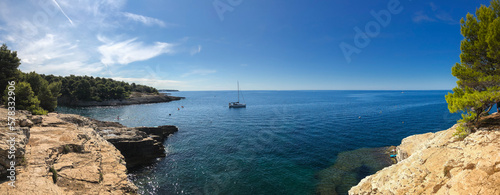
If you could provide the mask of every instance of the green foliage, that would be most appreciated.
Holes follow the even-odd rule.
[[[66,154],[70,153],[72,151],[69,147],[68,145],[64,145],[63,148],[63,153]]]
[[[142,85],[138,85],[134,83],[130,84],[122,81],[115,81],[115,80],[97,77],[79,76],[72,75],[65,77],[50,75],[40,75],[49,82],[60,82],[61,86],[59,92],[61,96],[71,101],[101,101],[117,99],[126,99],[134,92],[138,92],[155,94],[159,94],[156,88]]]
[[[54,82],[49,84],[49,82],[40,75],[34,72],[30,72],[30,73],[24,75],[24,80],[30,84],[32,88],[35,95],[36,96],[37,96],[40,101],[40,107],[41,107],[46,110],[50,111],[54,111],[57,106],[57,98],[60,94],[61,83],[59,82]]]
[[[50,172],[52,172],[52,178],[54,183],[56,183],[58,178],[58,174],[56,169],[55,171],[55,169],[53,166],[49,168]]]
[[[15,91],[16,101],[16,109],[24,110],[28,110],[35,114],[45,114],[49,111],[54,111],[57,106],[58,97],[62,96],[70,101],[101,101],[117,99],[126,99],[134,92],[150,93],[155,94],[160,94],[155,88],[147,86],[132,83],[132,85],[122,81],[117,81],[110,79],[88,76],[76,76],[72,75],[65,77],[50,75],[40,75],[35,72],[23,73],[18,70],[21,61],[17,56],[17,52],[9,50],[4,43],[0,48],[0,93],[3,89],[7,93],[6,87],[9,80],[17,82]],[[0,99],[6,103],[7,94]]]
[[[75,83],[76,87],[72,92],[72,94],[74,94],[78,100],[82,100],[86,101],[91,100],[91,86],[89,81],[87,80],[80,80]]]
[[[450,112],[458,112],[462,111],[466,113],[460,121],[461,126],[457,130],[460,137],[475,129],[471,124],[477,124],[479,117],[489,112],[494,105],[500,101],[500,0],[492,0],[489,7],[482,5],[476,12],[476,16],[468,13],[465,20],[462,17],[461,24],[461,32],[464,37],[461,43],[460,63],[456,63],[452,70],[452,75],[458,78],[457,85],[452,92],[445,96]]]
[[[5,43],[0,48],[0,91],[2,91],[6,88],[8,80],[9,81],[18,81],[19,76],[20,72],[18,68],[20,64],[20,60],[17,56],[17,52],[9,50]]]
[[[103,180],[103,175],[102,171],[99,171],[99,182],[100,184]]]
[[[36,115],[40,115],[47,114],[47,111],[41,108],[40,106],[40,102],[36,96],[35,96],[33,91],[29,83],[25,82],[19,82],[15,84],[15,89],[14,91],[16,100],[15,103],[16,110],[27,110],[31,112]],[[8,89],[5,89],[4,96],[6,98],[8,93]],[[4,103],[8,101],[4,100]]]
[[[472,130],[471,127],[467,126],[466,124],[460,123],[459,122],[458,128],[457,126],[456,130],[453,135],[457,137],[459,140],[463,140],[465,138],[470,134]]]
[[[16,109],[28,110],[35,114],[47,114],[47,111],[54,111],[57,106],[57,98],[59,94],[61,84],[55,83],[50,83],[35,72],[25,73],[20,72],[17,68],[20,66],[20,60],[17,56],[17,51],[10,51],[4,43],[0,48],[0,90],[4,90],[8,81],[14,80],[17,83],[15,92],[16,102]]]

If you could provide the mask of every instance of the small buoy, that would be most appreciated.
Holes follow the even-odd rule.
[[[401,122],[404,123],[404,121]]]
[[[184,108],[184,106],[181,106],[181,108]]]
[[[358,119],[361,119],[361,116],[359,116]]]
[[[180,108],[177,109],[180,110]]]
[[[168,115],[171,116],[171,114]]]

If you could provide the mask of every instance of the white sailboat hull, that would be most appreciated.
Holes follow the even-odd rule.
[[[230,102],[229,104],[229,108],[246,108],[246,104],[242,103],[239,102],[239,97],[240,93],[239,86],[239,82],[237,82],[238,90],[238,101],[236,102]]]
[[[246,104],[244,104],[237,102],[233,102],[229,103],[229,108],[242,108],[246,107]]]

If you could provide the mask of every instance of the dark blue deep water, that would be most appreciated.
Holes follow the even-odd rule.
[[[402,139],[410,135],[443,130],[452,126],[460,116],[456,114],[449,114],[444,97],[449,91],[368,91],[242,91],[248,108],[238,109],[228,109],[228,102],[237,100],[236,91],[210,91],[206,92],[178,92],[171,95],[187,97],[183,100],[165,103],[111,107],[85,108],[58,108],[59,112],[80,114],[100,120],[115,121],[120,117],[120,123],[129,126],[146,126],[175,125],[180,129],[165,142],[167,157],[160,160],[154,165],[134,172],[132,178],[144,194],[315,194],[322,179],[318,174],[335,164],[339,153],[365,148],[399,145]],[[359,172],[367,174],[374,171],[364,166],[359,168]],[[338,192],[342,194],[346,193],[347,188]]]

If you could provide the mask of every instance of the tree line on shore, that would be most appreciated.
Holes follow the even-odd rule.
[[[78,76],[72,75],[64,77],[63,76],[45,75],[34,72],[24,73],[18,69],[21,61],[17,56],[17,52],[9,50],[5,43],[0,48],[0,91],[3,91],[3,97],[0,101],[7,106],[9,94],[9,90],[8,86],[9,82],[14,81],[15,108],[18,110],[27,110],[35,114],[45,114],[48,112],[54,111],[57,106],[58,98],[64,98],[68,101],[102,101],[129,98],[133,92],[137,92],[153,94],[159,94],[158,90],[152,87],[133,83],[131,84],[121,81],[116,81],[112,79],[106,78],[87,76]]]
[[[67,98],[71,101],[101,101],[119,99],[125,99],[130,96],[132,92],[136,92],[158,94],[158,90],[152,87],[140,85],[134,83],[130,84],[123,81],[116,81],[109,78],[105,78],[89,76],[79,76],[71,75],[66,77],[50,75],[40,75],[46,80],[51,83],[57,82],[61,82],[61,96]]]

